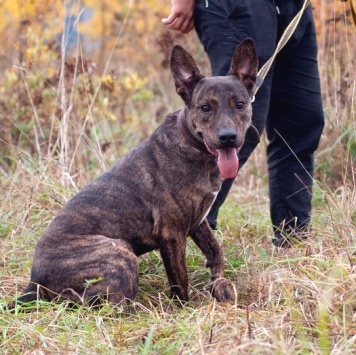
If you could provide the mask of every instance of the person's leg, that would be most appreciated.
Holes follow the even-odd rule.
[[[310,221],[312,192],[313,160],[314,152],[318,145],[324,123],[317,58],[317,43],[311,7],[309,5],[295,33],[290,41],[278,56],[275,64],[270,107],[266,128],[269,144],[267,149],[269,174],[271,219],[275,230],[275,237],[272,242],[277,246],[284,247],[288,246],[293,239],[303,239],[303,232],[308,228]],[[289,22],[296,11],[295,7],[302,4],[301,0],[294,1],[276,0],[280,13],[279,32],[281,33]]]
[[[226,75],[230,67],[233,52],[239,43],[249,37],[253,38],[256,44],[260,67],[269,59],[275,50],[277,31],[277,14],[275,5],[273,0],[265,0],[261,1],[255,0],[196,0],[195,15],[195,28],[201,42],[209,57],[213,75]],[[271,87],[272,69],[259,90],[253,105],[253,124],[261,134],[265,126],[268,112]],[[215,229],[219,209],[225,200],[232,185],[234,179],[226,179],[207,218],[211,227]],[[246,142],[241,150],[239,155],[240,167],[244,164],[258,143]]]

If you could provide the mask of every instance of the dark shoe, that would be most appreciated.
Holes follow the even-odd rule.
[[[217,223],[216,219],[212,218],[211,217],[210,219],[208,215],[207,220],[212,230],[215,230],[213,231],[217,230]]]
[[[299,232],[293,231],[288,233],[284,231],[275,231],[274,236],[272,239],[272,243],[277,247],[282,248],[290,248],[292,245],[299,244],[303,241],[307,239],[306,232]]]

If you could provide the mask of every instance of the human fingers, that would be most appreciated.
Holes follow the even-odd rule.
[[[168,17],[164,18],[161,20],[163,24],[165,24],[167,26],[171,25],[177,20],[178,16],[174,13],[172,12]]]

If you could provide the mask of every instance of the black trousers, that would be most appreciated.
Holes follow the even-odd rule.
[[[314,152],[318,145],[324,122],[317,58],[317,47],[315,27],[310,5],[306,10],[297,29],[284,49],[278,54],[273,67],[258,92],[253,107],[253,123],[261,134],[265,128],[268,139],[267,156],[268,162],[270,205],[270,214],[276,237],[282,231],[302,231],[310,224],[312,189],[313,165]],[[270,58],[282,33],[303,4],[303,0],[196,0],[195,17],[195,27],[201,42],[210,59],[213,75],[226,75],[229,69],[232,55],[237,45],[246,38],[252,37],[255,41],[261,67]],[[209,224],[215,229],[219,209],[229,192],[234,179],[228,179],[223,182],[222,188],[208,216]],[[240,167],[246,162],[256,145],[247,141],[240,152]]]

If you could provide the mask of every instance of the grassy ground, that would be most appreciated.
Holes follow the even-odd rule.
[[[181,309],[170,301],[163,266],[157,253],[143,256],[140,267],[140,291],[133,311],[129,313],[119,308],[108,305],[99,310],[86,307],[72,308],[65,304],[40,303],[27,313],[11,313],[5,309],[0,310],[0,332],[2,353],[10,354],[21,353],[45,354],[58,353],[80,353],[177,354],[204,353],[209,354],[232,353],[297,354],[301,353],[328,354],[353,354],[356,348],[356,288],[355,223],[353,191],[333,193],[318,191],[323,197],[315,201],[313,226],[315,230],[306,243],[288,250],[273,249],[270,242],[271,229],[269,225],[267,193],[265,183],[261,181],[261,187],[252,193],[237,185],[221,213],[221,229],[216,234],[225,252],[227,276],[233,280],[236,286],[236,300],[230,304],[219,304],[212,300],[206,288],[209,282],[209,274],[204,267],[204,258],[191,242],[188,247],[188,262],[191,301]],[[48,196],[28,195],[24,192],[25,186],[19,192],[13,183],[9,188],[3,213],[8,222],[2,221],[2,262],[0,292],[2,306],[26,286],[28,280],[34,246],[41,231],[51,218],[52,212],[47,207],[42,207],[48,200]],[[16,201],[15,190],[20,196],[22,209],[12,204]],[[27,182],[36,191],[38,179]]]
[[[356,157],[355,106],[354,34],[338,31],[340,43],[335,41],[335,34],[324,31],[320,37],[320,65],[325,106],[326,126],[317,154],[313,206],[313,231],[306,242],[287,250],[272,248],[264,142],[260,145],[240,174],[226,203],[220,213],[219,228],[216,235],[225,253],[226,274],[236,285],[236,300],[228,304],[218,304],[208,295],[209,273],[204,266],[204,258],[191,241],[188,246],[187,264],[189,272],[191,301],[182,308],[169,299],[165,272],[158,253],[153,252],[141,258],[139,294],[131,312],[109,305],[99,309],[41,302],[27,312],[10,312],[4,308],[28,283],[34,248],[39,237],[59,209],[78,190],[154,129],[165,114],[182,105],[174,93],[168,71],[157,64],[161,58],[155,55],[149,56],[147,77],[128,71],[116,75],[107,72],[103,76],[91,74],[91,64],[78,59],[83,72],[73,70],[73,62],[66,65],[66,75],[45,77],[34,68],[24,70],[26,75],[14,68],[6,72],[6,81],[1,85],[0,120],[0,241],[1,245],[0,292],[0,349],[3,354],[283,354],[354,354],[356,349],[356,214],[355,161]],[[202,66],[207,62],[195,37],[179,41],[194,50]]]

